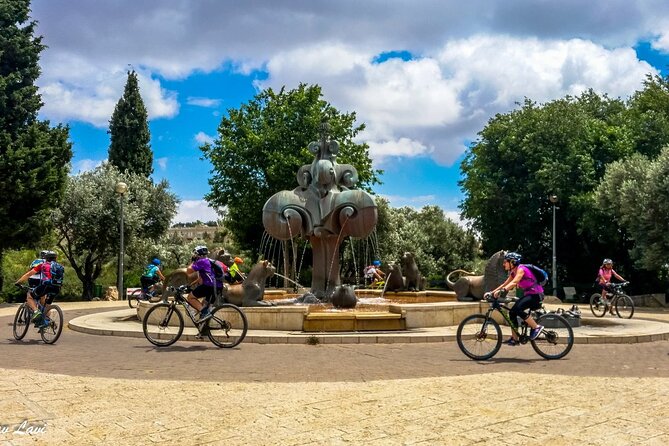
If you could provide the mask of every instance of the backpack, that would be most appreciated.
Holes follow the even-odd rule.
[[[524,266],[530,270],[534,277],[537,283],[542,286],[546,285],[549,277],[547,272],[541,268],[532,264],[524,264]]]
[[[151,278],[155,277],[155,268],[156,266],[152,264],[149,264],[145,269],[142,275],[142,277],[146,277]]]
[[[55,261],[51,261],[50,264],[51,280],[51,284],[55,286],[62,286],[64,277],[64,267],[60,264]]]
[[[208,259],[210,260],[210,262],[212,271],[214,275],[215,279],[222,280],[225,276],[225,269],[226,269],[225,265],[221,262],[217,260]]]

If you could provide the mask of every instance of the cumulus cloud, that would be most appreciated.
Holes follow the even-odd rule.
[[[105,160],[82,159],[74,163],[72,167],[72,173],[76,175],[82,173],[93,170],[102,164]]]
[[[196,134],[194,138],[199,144],[203,144],[208,143],[210,144],[214,142],[215,137],[208,135],[205,133],[201,131]]]
[[[216,211],[216,210],[208,206],[205,200],[184,200],[179,203],[177,214],[171,223],[183,223],[192,222],[199,220],[204,222],[209,221],[217,221],[220,217]]]
[[[160,169],[164,171],[167,169],[168,159],[167,157],[161,157],[163,158],[158,158],[155,160]]]

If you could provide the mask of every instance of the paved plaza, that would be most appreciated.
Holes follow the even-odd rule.
[[[37,341],[36,333],[31,330],[22,342],[13,341],[11,322],[16,307],[0,307],[0,445],[45,444],[186,444],[270,445],[537,444],[614,444],[669,445],[669,340],[627,344],[576,344],[565,360],[543,361],[529,346],[504,347],[492,361],[474,362],[465,357],[454,342],[371,344],[265,344],[243,343],[238,349],[222,350],[207,342],[179,342],[165,350],[152,347],[144,338],[99,336],[66,329],[53,347]],[[122,309],[126,302],[63,303],[66,320]],[[634,318],[669,322],[669,312],[638,312]]]

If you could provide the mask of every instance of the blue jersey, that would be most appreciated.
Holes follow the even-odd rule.
[[[153,278],[157,276],[157,272],[159,269],[159,267],[153,264],[149,264],[144,271],[143,275],[144,277]]]

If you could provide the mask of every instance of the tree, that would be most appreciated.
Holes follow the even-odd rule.
[[[123,95],[117,104],[110,121],[110,145],[108,155],[108,161],[122,172],[136,173],[148,178],[153,171],[153,155],[150,145],[150,134],[148,126],[148,115],[140,94],[137,76],[134,70],[129,72]]]
[[[382,171],[372,169],[367,144],[354,143],[355,136],[364,129],[364,125],[355,125],[356,113],[341,113],[321,98],[321,87],[302,84],[296,90],[286,91],[282,88],[278,93],[268,88],[238,109],[228,109],[228,116],[223,118],[218,128],[218,138],[211,144],[206,144],[201,147],[204,156],[212,162],[214,175],[209,180],[212,190],[205,197],[212,206],[227,207],[225,225],[241,246],[257,252],[264,230],[262,224],[262,208],[267,199],[280,190],[291,190],[297,187],[296,175],[300,166],[313,162],[313,155],[306,149],[309,143],[319,139],[319,127],[323,118],[327,118],[330,126],[330,136],[341,144],[338,162],[354,164],[359,174],[359,186],[368,190],[372,184],[379,183],[378,176]]]
[[[103,263],[110,261],[117,255],[119,246],[119,226],[120,206],[119,197],[115,192],[115,186],[120,180],[128,184],[128,191],[124,197],[124,239],[131,252],[134,241],[145,239],[156,240],[166,232],[172,219],[176,213],[177,197],[169,191],[167,182],[163,181],[156,185],[141,175],[132,173],[122,174],[113,165],[105,164],[92,171],[68,178],[65,198],[61,206],[54,212],[54,220],[58,236],[58,246],[62,249],[83,285],[83,298],[90,299],[92,295],[94,282],[101,272]]]
[[[620,226],[634,242],[629,253],[639,267],[659,274],[669,263],[669,147],[665,147],[656,159],[651,160],[640,154],[636,154],[629,158],[610,164],[602,181],[594,193],[598,206],[606,213],[613,216]]]
[[[0,1],[0,179],[0,194],[3,198],[0,202],[0,264],[4,250],[36,243],[49,228],[49,209],[58,206],[61,199],[70,161],[72,154],[68,128],[60,125],[51,128],[48,121],[38,121],[37,116],[42,104],[38,90],[34,83],[40,74],[39,55],[44,48],[41,37],[34,36],[36,21],[30,21],[30,0]],[[0,270],[0,290],[4,280]]]
[[[633,131],[626,125],[626,108],[624,102],[588,91],[577,98],[567,97],[539,106],[527,99],[518,110],[494,116],[479,134],[479,138],[470,148],[461,166],[464,178],[459,182],[466,197],[461,205],[464,215],[482,235],[483,249],[487,255],[500,249],[520,250],[530,262],[550,266],[552,230],[552,206],[547,198],[555,193],[559,198],[559,210],[556,216],[557,240],[562,249],[559,254],[560,277],[579,282],[591,281],[593,257],[597,259],[606,253],[625,252],[621,239],[601,240],[600,233],[603,222],[596,212],[592,192],[603,175],[607,164],[634,153]]]

